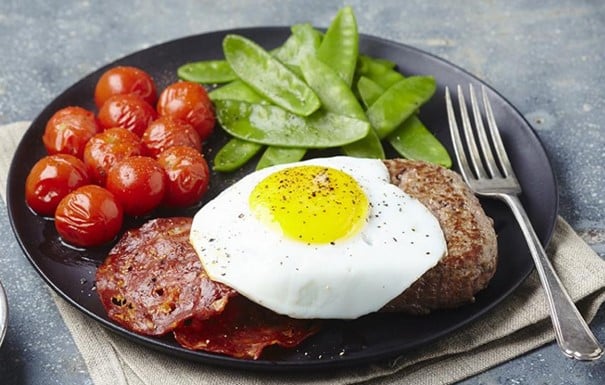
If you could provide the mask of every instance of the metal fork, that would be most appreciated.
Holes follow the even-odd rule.
[[[467,109],[462,87],[458,85],[457,90],[460,113],[468,156],[459,131],[449,89],[446,88],[446,104],[451,135],[456,156],[462,176],[475,194],[502,200],[510,207],[525,237],[548,301],[551,319],[553,324],[558,345],[566,356],[581,360],[595,360],[603,355],[603,350],[566,291],[551,264],[518,197],[522,190],[513,170],[502,142],[485,88],[482,88],[482,97],[486,120],[489,131],[489,137],[486,132],[483,119],[473,86],[469,84],[469,89],[475,129],[471,123]]]

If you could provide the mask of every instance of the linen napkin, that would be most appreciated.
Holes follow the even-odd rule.
[[[53,299],[86,363],[91,377],[95,384],[137,385],[192,384],[350,384],[362,382],[373,384],[413,383],[423,385],[449,384],[474,375],[552,341],[554,337],[545,298],[535,271],[512,295],[485,316],[450,335],[424,347],[386,362],[348,369],[293,374],[279,373],[261,373],[215,367],[172,357],[132,342],[104,329],[94,321],[89,319],[52,292]],[[562,218],[558,218],[554,235],[547,251],[565,286],[587,320],[591,320],[605,299],[605,263],[573,230]],[[0,181],[4,198],[7,174],[13,152],[30,122],[18,122],[0,127]]]

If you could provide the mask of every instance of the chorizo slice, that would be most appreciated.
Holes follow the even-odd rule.
[[[177,342],[186,348],[194,350],[202,350],[208,352],[223,354],[237,358],[250,359],[258,359],[261,354],[266,347],[273,345],[289,348],[297,346],[305,339],[318,332],[321,326],[320,321],[314,320],[295,319],[278,314],[252,302],[241,295],[230,299],[223,312],[206,319],[195,317],[188,320],[176,328],[173,333]]]
[[[110,319],[132,331],[147,335],[162,335],[168,333],[187,319],[194,316],[203,319],[222,312],[230,296],[237,294],[234,290],[222,284],[212,281],[206,274],[197,255],[188,241],[192,218],[177,217],[152,219],[139,228],[128,231],[112,249],[103,264],[96,271],[96,287],[102,303]]]

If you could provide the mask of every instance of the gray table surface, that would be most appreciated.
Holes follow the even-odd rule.
[[[603,192],[605,177],[605,138],[602,123],[605,119],[605,3],[597,0],[574,1],[570,0],[537,1],[525,0],[492,1],[383,0],[379,1],[347,1],[354,7],[361,32],[412,45],[454,62],[490,84],[519,109],[537,132],[549,155],[560,186],[560,212],[601,257],[605,257],[605,200]],[[195,0],[166,2],[109,0],[91,1],[1,0],[0,5],[0,124],[33,119],[45,105],[70,85],[93,70],[126,54],[172,39],[214,30],[250,26],[283,25],[309,21],[318,26],[326,26],[342,3],[338,1],[209,1]],[[10,328],[0,352],[0,384],[92,384],[86,367],[52,301],[48,289],[24,257],[11,232],[4,204],[0,203],[0,278],[9,294]],[[463,382],[467,384],[605,384],[605,361],[586,363],[563,358],[553,343]],[[601,309],[592,325],[599,339],[605,342],[605,310]]]

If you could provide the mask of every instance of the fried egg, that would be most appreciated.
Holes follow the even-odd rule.
[[[246,176],[228,188],[200,209],[193,219],[190,240],[211,279],[226,284],[251,300],[278,313],[295,318],[352,319],[377,311],[400,294],[446,254],[445,238],[437,220],[424,205],[389,182],[389,172],[381,160],[340,157],[320,158],[262,169]]]

